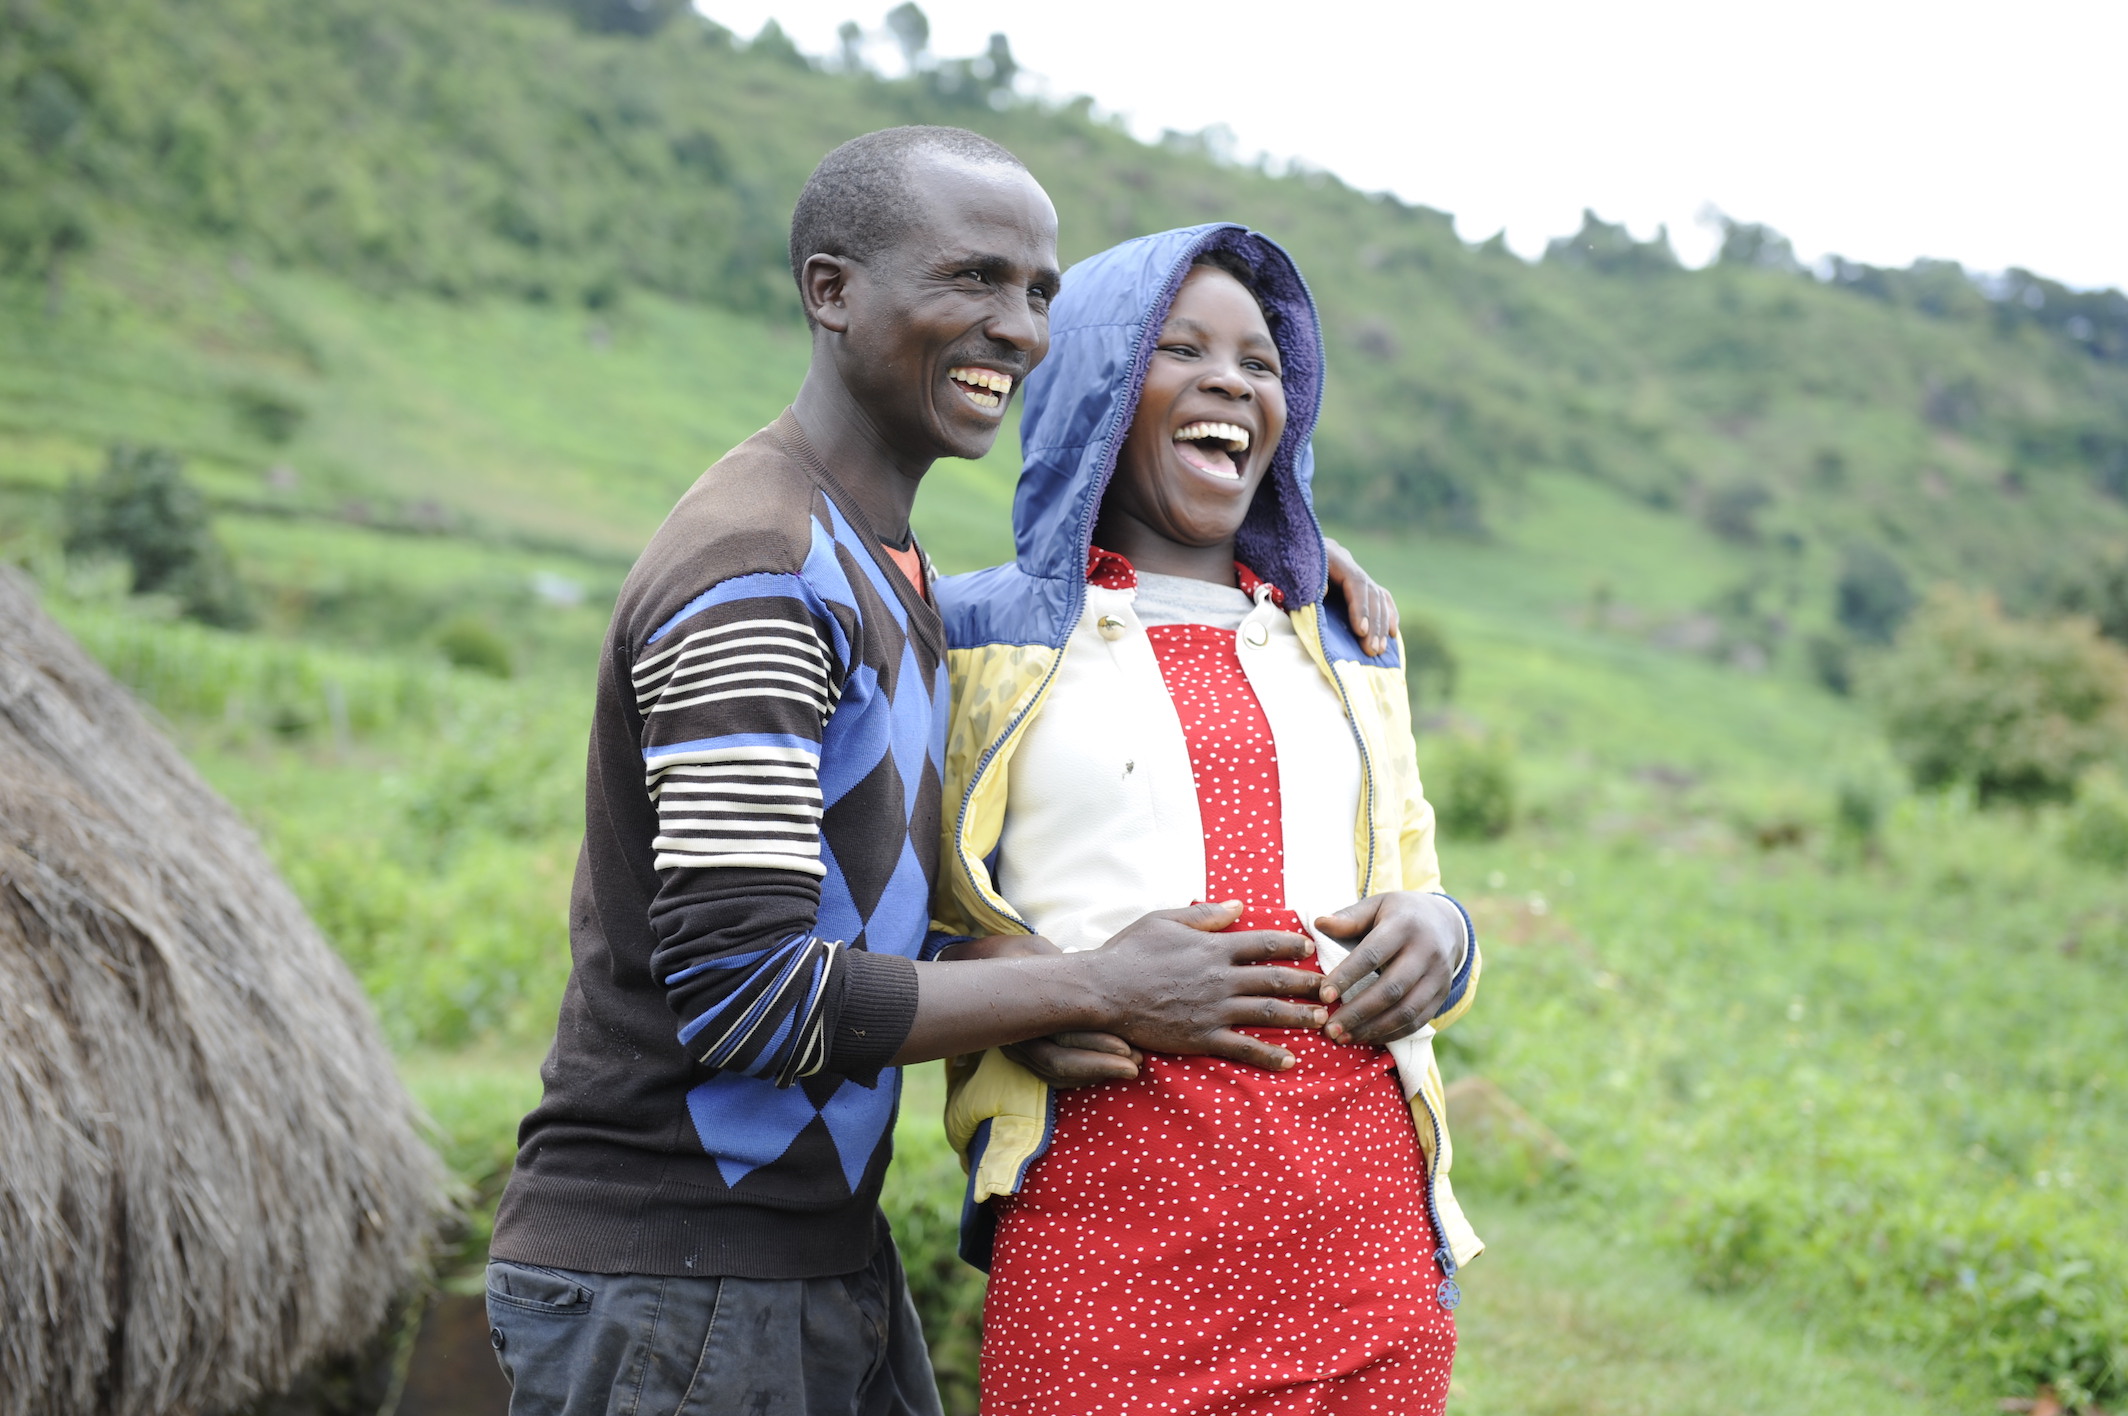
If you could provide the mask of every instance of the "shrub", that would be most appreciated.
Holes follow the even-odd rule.
[[[1429,794],[1435,805],[1441,830],[1451,837],[1490,839],[1505,835],[1514,825],[1516,810],[1512,745],[1502,737],[1446,739],[1440,768],[1434,776],[1439,788]]]
[[[2070,857],[2117,871],[2128,871],[2128,790],[2112,774],[2095,774],[2083,787],[2063,843]]]
[[[246,430],[268,443],[278,445],[290,442],[307,418],[307,411],[301,403],[274,390],[256,385],[245,385],[230,390],[229,396],[236,415]]]
[[[515,670],[509,646],[491,626],[476,617],[460,616],[448,621],[437,630],[434,641],[447,660],[456,667],[500,678],[510,678]]]
[[[2084,771],[2128,749],[2128,655],[2101,638],[2088,618],[2036,623],[2009,620],[1991,597],[1942,588],[1932,594],[1889,654],[1871,668],[1867,680],[1895,748],[1921,788],[1969,784],[1983,804],[2067,799]]]
[[[1674,1231],[1690,1256],[1696,1281],[1714,1293],[1759,1289],[1784,1272],[1836,1257],[1859,1328],[1876,1339],[1929,1350],[2000,1390],[2025,1391],[2050,1386],[2077,1408],[2111,1401],[2128,1388],[2128,1335],[2121,1327],[2128,1303],[2122,1273],[2044,1208],[1998,1196],[1978,1202],[1950,1203],[1887,1177],[1800,1189],[1789,1177],[1760,1174],[1736,1178],[1682,1202]]]
[[[183,474],[182,460],[166,449],[115,444],[108,450],[105,469],[95,480],[72,479],[63,498],[64,547],[69,555],[116,555],[130,564],[134,594],[171,594],[189,616],[218,626],[239,627],[249,622],[249,611],[226,552],[212,534],[206,502]]]
[[[1916,605],[1916,595],[1900,566],[1881,548],[1864,543],[1852,546],[1844,553],[1836,585],[1836,614],[1840,624],[1862,641],[1881,644],[1890,642]]]
[[[2128,643],[2128,555],[2118,555],[2094,563],[2055,589],[2055,606],[2065,613],[2089,615],[2097,620],[2101,633],[2118,642]]]
[[[1421,616],[1405,617],[1402,628],[1407,683],[1414,712],[1426,701],[1445,705],[1453,698],[1458,674],[1458,660],[1444,633],[1436,622]]]
[[[1718,488],[1708,497],[1703,513],[1703,519],[1708,528],[1721,539],[1740,545],[1756,545],[1763,539],[1758,516],[1774,499],[1766,487],[1753,480]]]
[[[1850,696],[1853,690],[1854,670],[1853,656],[1847,641],[1834,635],[1818,634],[1805,640],[1804,651],[1813,678],[1828,691],[1840,697]]]
[[[896,1154],[880,1201],[888,1215],[912,1296],[923,1322],[945,1412],[950,1416],[975,1416],[982,1313],[986,1284],[984,1275],[958,1258],[958,1246],[965,1182],[961,1167],[938,1122],[938,1101],[927,1076],[920,1080],[910,1068],[908,1092],[903,1099],[903,1120],[896,1133]]]
[[[1884,796],[1873,782],[1850,778],[1841,780],[1836,789],[1834,807],[1834,838],[1843,853],[1873,858],[1879,853],[1885,806]]]

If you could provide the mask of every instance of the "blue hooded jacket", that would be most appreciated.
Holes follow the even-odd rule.
[[[1211,224],[1133,239],[1072,267],[1051,310],[1051,353],[1026,381],[1022,428],[1024,463],[1014,504],[1015,562],[939,581],[935,591],[947,632],[951,695],[944,766],[944,838],[934,912],[937,932],[962,936],[1033,932],[993,882],[1014,750],[1045,701],[1088,600],[1087,565],[1095,521],[1135,413],[1150,359],[1179,288],[1199,254],[1230,250],[1246,261],[1282,359],[1288,423],[1238,536],[1238,559],[1282,591],[1294,633],[1341,701],[1361,759],[1363,786],[1353,845],[1358,892],[1440,889],[1432,814],[1418,780],[1399,644],[1370,659],[1353,635],[1341,607],[1324,604],[1328,562],[1310,499],[1311,435],[1321,404],[1324,353],[1314,304],[1293,261],[1271,240],[1234,224]],[[1014,1192],[1048,1144],[1055,1112],[1047,1085],[995,1050],[949,1062],[948,1136],[969,1167],[962,1256],[987,1268],[992,1197]],[[1443,1244],[1443,1304],[1454,1302],[1453,1268],[1483,1248],[1453,1198],[1443,1085],[1428,1040],[1415,1038],[1405,1081],[1428,1170],[1429,1201]],[[1433,1027],[1441,1030],[1461,1016],[1474,999],[1482,964],[1474,935]]]

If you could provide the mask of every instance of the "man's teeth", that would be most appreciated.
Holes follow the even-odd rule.
[[[1186,426],[1175,434],[1175,441],[1186,442],[1217,440],[1225,442],[1229,452],[1246,451],[1250,445],[1250,435],[1246,429],[1234,424],[1222,422],[1200,421]]]
[[[949,378],[959,384],[964,395],[979,408],[992,409],[999,408],[1010,393],[1013,383],[1011,376],[989,369],[972,367],[959,367],[949,370]]]

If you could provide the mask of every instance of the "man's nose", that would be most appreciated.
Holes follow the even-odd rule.
[[[1024,353],[1035,354],[1047,340],[1047,318],[1036,310],[1025,290],[1007,293],[998,303],[998,307],[985,328],[985,333],[993,339]]]

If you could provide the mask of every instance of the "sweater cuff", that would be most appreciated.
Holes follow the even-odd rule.
[[[968,942],[978,937],[946,931],[933,925],[919,954],[919,962],[934,962],[944,950],[960,943]]]
[[[844,951],[839,1006],[835,1011],[829,1054],[822,1070],[870,1085],[906,1042],[916,1017],[918,990],[915,962],[903,956],[853,949]]]

